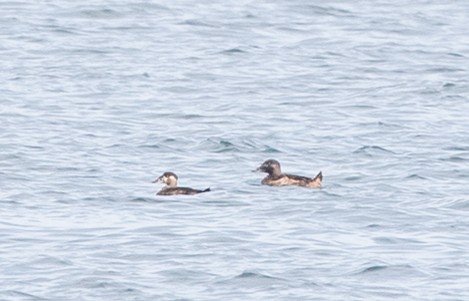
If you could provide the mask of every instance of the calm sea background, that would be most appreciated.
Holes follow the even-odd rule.
[[[426,300],[469,300],[469,2],[464,0],[446,1],[205,1],[28,1],[0,1],[0,300]],[[313,177],[321,169],[325,183],[320,191],[293,187],[270,187],[259,185],[263,175],[250,172],[270,157],[280,161],[285,172]],[[178,174],[182,187],[211,188],[212,192],[195,196],[156,197],[161,186],[150,182],[166,170]]]

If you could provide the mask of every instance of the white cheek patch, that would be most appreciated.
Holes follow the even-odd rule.
[[[171,176],[169,180],[168,178],[169,181],[167,181],[175,185],[177,182],[176,178],[172,176]]]

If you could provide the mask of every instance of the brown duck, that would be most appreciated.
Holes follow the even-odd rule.
[[[264,185],[275,186],[283,186],[294,185],[303,187],[314,188],[320,188],[323,179],[322,172],[320,172],[313,178],[281,173],[280,162],[271,159],[266,161],[258,168],[255,170],[258,171],[268,173],[268,175],[260,182]]]

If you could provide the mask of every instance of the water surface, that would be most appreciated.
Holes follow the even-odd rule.
[[[308,3],[304,1],[226,1],[222,3],[179,1],[95,1],[89,4],[66,1],[9,1],[0,3],[0,93],[0,300],[449,300],[468,300],[469,262],[469,139],[469,76],[468,3],[464,1],[401,1]],[[291,187],[275,188],[259,185],[263,175],[250,172],[269,157],[280,161],[285,172],[313,176],[320,170],[324,173],[324,186],[320,191]],[[156,197],[159,187],[150,182],[168,169],[179,175],[181,185],[199,188],[211,187],[213,192],[191,197]]]

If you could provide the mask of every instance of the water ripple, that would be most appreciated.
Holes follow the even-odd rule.
[[[0,130],[0,299],[5,300],[451,300],[469,300],[467,253],[469,242],[468,197],[469,161],[468,85],[467,2],[397,1],[308,3],[304,1],[167,1],[161,4],[148,1],[23,1],[0,1],[1,69]],[[312,177],[321,169],[325,178],[322,189],[263,186],[260,181],[265,175],[250,172],[268,158],[278,159],[284,172]],[[212,187],[212,192],[193,196],[155,196],[161,185],[150,182],[169,169],[179,175],[179,185],[197,188]]]

